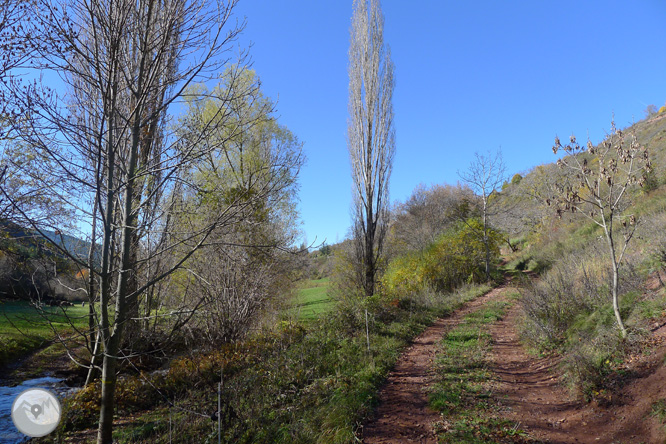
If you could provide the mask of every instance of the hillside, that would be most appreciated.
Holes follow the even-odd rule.
[[[15,299],[29,299],[38,296],[47,298],[69,298],[75,296],[54,281],[55,277],[69,282],[78,271],[71,260],[59,247],[69,252],[72,256],[84,259],[87,257],[90,244],[73,236],[48,230],[43,232],[51,242],[42,237],[38,232],[25,228],[13,223],[5,221],[0,224],[0,298]]]
[[[508,215],[500,221],[499,226],[517,237],[527,236],[540,231],[548,231],[548,224],[552,221],[553,209],[547,206],[546,199],[551,198],[555,192],[555,185],[562,173],[556,164],[557,156],[553,155],[553,162],[537,166],[522,174],[518,174],[502,188],[501,194],[507,208]],[[641,214],[648,215],[658,211],[662,197],[658,189],[666,183],[666,112],[641,121],[623,130],[626,134],[635,134],[640,145],[644,146],[648,149],[653,166],[653,172],[650,176],[649,184],[641,189],[634,190],[631,200]],[[577,227],[585,223],[583,218],[568,216]],[[578,135],[580,142],[584,142],[582,135]],[[547,151],[547,146],[540,148]]]

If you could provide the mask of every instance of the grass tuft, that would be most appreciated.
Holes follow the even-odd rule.
[[[438,380],[430,394],[430,404],[432,408],[441,412],[444,419],[435,426],[441,443],[527,443],[532,442],[518,425],[495,416],[490,386],[491,376],[488,360],[488,356],[491,349],[491,337],[488,330],[490,325],[501,319],[510,303],[504,302],[493,302],[480,309],[467,315],[460,325],[445,335],[441,344],[441,351],[437,357]]]

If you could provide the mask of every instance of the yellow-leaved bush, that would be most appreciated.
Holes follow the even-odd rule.
[[[485,275],[484,269],[486,253],[483,237],[483,225],[478,219],[470,219],[456,228],[444,233],[428,248],[422,252],[415,252],[398,257],[391,262],[382,280],[383,288],[389,296],[398,297],[415,293],[430,288],[440,291],[451,291],[464,283],[479,282],[483,280]],[[500,234],[490,228],[487,235],[491,261],[495,261],[499,256]]]

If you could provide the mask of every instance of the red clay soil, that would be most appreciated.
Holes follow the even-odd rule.
[[[601,406],[595,402],[587,403],[573,400],[567,390],[558,383],[557,366],[558,362],[548,358],[537,359],[526,354],[521,344],[515,327],[519,319],[519,308],[517,303],[502,320],[494,325],[491,331],[493,338],[493,362],[498,384],[493,391],[496,399],[504,411],[502,416],[516,422],[534,438],[544,443],[624,443],[629,444],[665,442],[664,427],[657,418],[651,415],[652,406],[656,401],[666,399],[666,368],[663,364],[666,350],[663,344],[666,333],[666,326],[655,326],[651,341],[661,345],[648,357],[638,355],[629,369],[636,376],[625,381],[623,388],[618,388],[610,406]]]
[[[665,429],[659,418],[651,414],[654,402],[666,400],[666,367],[663,360],[666,355],[666,321],[653,325],[650,340],[654,349],[651,354],[640,353],[627,359],[626,369],[629,376],[614,390],[611,402],[604,405],[595,402],[587,403],[574,399],[566,388],[562,386],[558,372],[558,361],[552,358],[536,358],[527,354],[519,339],[516,328],[520,315],[519,303],[514,305],[505,317],[492,326],[493,348],[491,359],[496,380],[493,390],[501,417],[515,422],[538,442],[555,444],[584,443],[623,444],[666,443]],[[399,360],[379,395],[380,403],[372,419],[365,424],[362,430],[362,443],[436,443],[437,439],[432,425],[441,419],[441,415],[428,407],[427,391],[435,376],[433,361],[443,335],[458,324],[465,315],[479,308],[490,300],[505,298],[505,288],[498,288],[467,304],[448,318],[440,319],[413,342]]]
[[[445,333],[455,327],[466,314],[476,310],[490,300],[496,299],[504,289],[500,287],[492,290],[485,295],[466,304],[449,317],[440,319],[414,340],[398,361],[395,368],[389,375],[386,383],[379,393],[380,402],[372,419],[364,425],[362,433],[362,442],[367,444],[408,443],[420,443],[425,444],[436,443],[437,439],[432,424],[441,419],[441,415],[429,408],[427,390],[434,380],[435,374],[433,360],[439,348],[439,342]]]

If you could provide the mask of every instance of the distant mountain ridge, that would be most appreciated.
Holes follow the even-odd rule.
[[[45,248],[53,254],[64,258],[67,256],[52,245],[51,242],[66,251],[73,256],[86,261],[90,247],[90,242],[78,238],[61,232],[50,230],[42,230],[43,236],[35,230],[23,227],[15,223],[8,221],[0,221],[0,233],[4,234],[2,237],[6,240],[14,240],[18,242],[23,246],[29,248],[33,247],[39,249]]]

